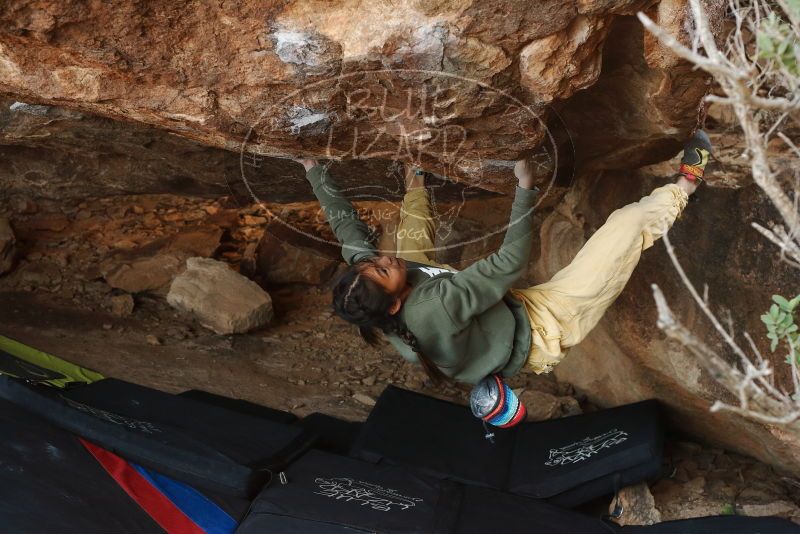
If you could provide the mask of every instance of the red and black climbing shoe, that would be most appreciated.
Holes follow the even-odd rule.
[[[697,130],[693,136],[684,144],[684,151],[680,166],[679,173],[684,175],[687,180],[694,182],[702,182],[705,170],[711,155],[712,145],[706,133],[702,130]]]

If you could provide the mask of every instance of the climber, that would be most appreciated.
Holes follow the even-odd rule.
[[[333,288],[334,313],[357,326],[365,342],[377,344],[381,331],[406,360],[420,363],[435,384],[447,380],[475,384],[492,375],[512,376],[525,367],[537,374],[548,372],[565,357],[565,350],[583,340],[624,288],[643,252],[673,224],[701,180],[711,151],[710,139],[700,130],[686,143],[677,181],[657,188],[649,195],[612,213],[604,225],[589,239],[571,263],[558,272],[550,281],[527,289],[509,289],[527,268],[532,238],[532,211],[538,192],[530,166],[522,159],[513,170],[518,181],[505,240],[498,251],[458,272],[433,260],[434,236],[432,213],[422,171],[406,170],[406,191],[401,208],[396,256],[380,255],[368,240],[368,230],[348,200],[342,196],[327,169],[312,159],[299,159],[336,237],[342,244],[342,254],[349,267],[340,275]]]

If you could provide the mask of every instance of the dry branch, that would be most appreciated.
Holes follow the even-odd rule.
[[[734,19],[733,30],[721,40],[715,39],[700,0],[689,0],[694,26],[690,36],[691,45],[685,45],[642,13],[638,14],[640,21],[660,42],[678,56],[710,74],[725,96],[707,95],[706,102],[731,106],[741,128],[747,149],[744,155],[749,161],[754,182],[760,187],[780,215],[781,221],[765,225],[753,222],[752,226],[765,238],[779,248],[782,259],[800,269],[800,192],[796,183],[792,191],[787,191],[769,161],[768,144],[773,135],[782,140],[796,160],[790,168],[800,168],[800,148],[781,130],[800,115],[800,75],[781,59],[759,57],[760,41],[755,46],[751,37],[764,33],[771,39],[777,24],[790,24],[789,40],[794,36],[794,51],[800,50],[800,12],[793,11],[787,0],[770,3],[760,0],[751,0],[745,5],[739,0],[729,0],[729,10]],[[706,286],[701,296],[683,269],[665,232],[664,243],[675,270],[697,305],[736,358],[735,364],[722,357],[677,320],[658,286],[652,286],[658,312],[658,325],[668,337],[680,343],[696,357],[698,362],[739,402],[715,401],[711,410],[727,410],[763,423],[786,425],[799,432],[796,422],[800,419],[800,376],[795,355],[799,348],[789,339],[792,393],[788,393],[776,386],[772,368],[748,333],[742,333],[748,345],[745,349],[737,341],[736,325],[732,319],[721,321],[711,307]]]

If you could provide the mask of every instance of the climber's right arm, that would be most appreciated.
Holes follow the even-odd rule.
[[[528,265],[533,235],[533,209],[539,192],[538,188],[527,189],[517,186],[509,223],[503,243],[499,250],[485,258],[474,263],[465,269],[440,282],[439,287],[439,297],[449,317],[457,328],[463,328],[472,321],[474,317],[500,302],[514,282],[523,274]]]
[[[311,184],[315,195],[319,201],[326,218],[338,240],[342,245],[342,256],[349,265],[376,255],[377,251],[368,239],[369,233],[367,225],[359,219],[357,212],[351,203],[342,193],[325,166],[321,165],[314,160],[298,160],[303,164],[307,171],[306,177]]]
[[[439,288],[442,305],[457,328],[463,328],[479,315],[500,301],[512,285],[523,273],[528,265],[533,235],[533,211],[540,189],[535,185],[536,177],[528,161],[520,160],[515,167],[515,174],[518,179],[508,227],[503,243],[498,251],[444,280],[439,284]]]

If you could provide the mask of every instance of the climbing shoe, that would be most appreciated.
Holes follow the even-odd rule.
[[[706,133],[702,130],[697,130],[693,136],[684,144],[684,151],[680,166],[679,173],[684,175],[687,180],[694,182],[701,182],[710,157],[712,148],[711,143]]]

